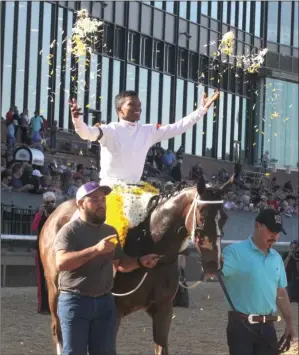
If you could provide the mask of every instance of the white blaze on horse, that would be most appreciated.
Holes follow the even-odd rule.
[[[201,179],[195,187],[179,188],[167,195],[151,192],[152,196],[147,204],[146,214],[141,210],[128,212],[128,206],[135,206],[137,202],[129,203],[123,190],[123,202],[119,197],[120,189],[115,195],[111,194],[111,200],[107,199],[107,218],[106,223],[114,226],[120,235],[123,247],[126,254],[133,257],[154,253],[164,256],[159,261],[155,268],[149,270],[137,269],[129,273],[116,272],[112,294],[122,295],[127,294],[123,297],[115,297],[118,315],[118,326],[124,316],[141,309],[145,310],[152,318],[155,349],[155,354],[168,354],[168,338],[172,317],[172,301],[177,291],[179,276],[177,261],[179,252],[189,236],[199,238],[199,246],[201,265],[205,275],[216,275],[219,266],[221,253],[220,240],[227,217],[223,208],[223,195],[227,185],[222,188],[206,187],[205,181]],[[77,209],[75,199],[63,203],[51,215],[45,224],[41,232],[39,244],[40,252],[48,287],[53,339],[58,353],[62,343],[59,320],[57,315],[58,289],[58,272],[56,268],[54,244],[55,236],[62,226],[70,221]],[[123,210],[115,215],[114,211],[117,204],[123,206]],[[145,203],[140,201],[140,209]],[[123,216],[131,217],[130,221]],[[137,186],[135,194],[139,191]]]

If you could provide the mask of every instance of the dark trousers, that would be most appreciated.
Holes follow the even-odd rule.
[[[246,321],[238,319],[230,319],[227,328],[227,340],[229,348],[230,355],[278,355],[278,344],[276,332],[275,328],[273,323],[269,323],[261,324],[263,323],[251,324]]]
[[[86,355],[87,351],[92,355],[116,355],[116,306],[112,295],[110,294],[100,297],[94,297],[84,296],[68,293],[60,293],[58,303],[58,314],[61,326],[63,345],[63,355]]]

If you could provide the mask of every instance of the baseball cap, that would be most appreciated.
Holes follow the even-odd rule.
[[[37,169],[36,169],[32,171],[32,176],[42,177],[43,176],[39,170]]]
[[[283,230],[282,219],[280,213],[272,209],[267,209],[262,211],[258,214],[256,218],[256,222],[263,224],[272,232],[280,233],[281,232],[286,235],[286,233],[284,229]]]
[[[107,196],[112,190],[109,186],[101,185],[97,182],[91,181],[92,182],[88,182],[80,187],[77,192],[76,195],[76,200],[77,202],[86,196],[99,189],[101,189]]]

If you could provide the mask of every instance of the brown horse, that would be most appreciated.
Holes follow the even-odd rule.
[[[168,335],[172,318],[172,301],[178,288],[179,271],[177,263],[177,256],[188,235],[196,233],[200,241],[199,246],[201,253],[201,263],[205,274],[215,274],[219,266],[221,250],[219,240],[222,233],[227,217],[223,209],[222,198],[224,189],[206,187],[205,181],[201,178],[196,187],[177,189],[172,194],[155,196],[151,201],[148,208],[148,215],[144,222],[129,231],[124,248],[125,253],[130,256],[139,256],[151,253],[156,253],[164,256],[154,269],[149,269],[145,278],[146,269],[138,269],[129,273],[116,272],[113,291],[118,313],[118,327],[123,317],[135,311],[143,309],[151,316],[153,323],[153,337],[155,345],[155,354],[168,354]],[[47,282],[51,315],[52,335],[57,348],[57,353],[61,353],[62,338],[57,314],[58,288],[57,284],[58,274],[55,263],[54,239],[60,228],[70,220],[76,209],[76,202],[73,200],[62,203],[51,215],[45,224],[40,235],[39,248]],[[130,293],[131,289],[136,291]],[[122,295],[128,293],[127,297]]]

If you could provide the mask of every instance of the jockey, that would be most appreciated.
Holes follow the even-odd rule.
[[[147,206],[153,195],[157,195],[159,191],[149,184],[141,184],[141,179],[148,150],[155,144],[182,134],[199,121],[206,113],[209,108],[219,95],[218,90],[208,99],[204,93],[201,105],[198,109],[175,123],[162,126],[152,124],[138,125],[141,114],[141,103],[136,91],[123,91],[115,97],[115,108],[120,121],[101,125],[97,127],[88,127],[79,117],[80,110],[75,99],[70,102],[73,123],[76,131],[83,140],[98,141],[101,146],[101,167],[100,174],[101,184],[112,186],[112,192],[107,197],[107,208],[106,223],[112,225],[118,232],[121,244],[124,245],[128,230],[139,225],[144,221],[147,215]],[[78,210],[72,218],[78,218]]]
[[[80,110],[75,99],[70,102],[73,123],[76,131],[83,140],[99,141],[101,148],[101,168],[100,175],[101,183],[112,186],[121,182],[129,184],[135,184],[140,182],[143,171],[147,153],[151,146],[157,143],[174,137],[183,134],[201,119],[206,113],[209,108],[219,95],[219,91],[217,91],[208,99],[204,93],[201,105],[198,109],[175,123],[162,126],[153,124],[148,124],[142,125],[138,124],[142,112],[141,103],[137,94],[135,91],[123,91],[115,97],[115,108],[120,122],[112,122],[108,124],[103,124],[99,127],[89,127],[80,119],[79,114]]]

